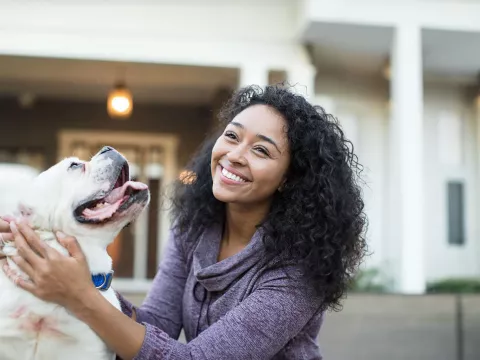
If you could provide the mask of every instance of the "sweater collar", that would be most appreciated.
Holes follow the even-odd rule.
[[[198,282],[202,284],[208,291],[223,291],[237,279],[259,261],[264,256],[262,238],[263,232],[261,229],[257,229],[248,245],[238,253],[221,261],[217,262],[222,234],[222,225],[217,225],[203,232],[193,253],[193,270]]]

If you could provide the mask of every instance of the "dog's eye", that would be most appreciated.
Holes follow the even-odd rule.
[[[83,164],[82,163],[72,162],[69,167],[69,169],[74,169],[83,167]]]

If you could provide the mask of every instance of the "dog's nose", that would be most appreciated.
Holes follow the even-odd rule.
[[[105,146],[101,149],[100,154],[103,154],[109,151],[112,151],[113,149],[113,148],[109,146]]]

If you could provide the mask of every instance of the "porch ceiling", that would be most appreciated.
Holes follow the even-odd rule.
[[[0,95],[12,95],[16,96],[28,93],[41,97],[103,101],[116,81],[125,80],[128,87],[132,92],[136,102],[162,103],[178,103],[201,104],[210,102],[218,89],[224,87],[235,88],[238,80],[238,69],[189,66],[149,64],[141,63],[129,63],[102,61],[60,59],[6,56],[0,56]]]
[[[314,62],[320,72],[340,72],[346,74],[381,78],[382,70],[390,53],[393,36],[393,27],[372,26],[338,23],[311,22],[302,34],[303,41],[311,45],[311,51]],[[475,82],[477,74],[480,69],[480,33],[432,29],[422,29],[423,64],[425,79],[462,84],[471,84]]]
[[[394,29],[386,27],[334,23],[316,22],[311,22],[303,34],[303,40],[307,43],[311,45],[311,53],[315,64],[320,73],[324,73],[331,72],[336,73],[340,72],[348,75],[377,77],[381,77],[381,70],[386,60],[389,53]]]

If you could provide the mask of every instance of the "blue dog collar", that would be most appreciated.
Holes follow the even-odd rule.
[[[100,290],[101,291],[105,291],[109,289],[111,285],[112,280],[114,271],[112,270],[111,272],[105,273],[96,274],[91,276],[92,277],[92,281],[96,288]]]

